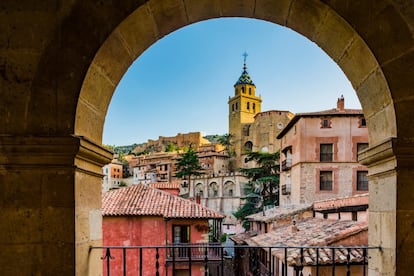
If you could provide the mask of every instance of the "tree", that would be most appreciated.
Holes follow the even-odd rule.
[[[165,152],[173,152],[178,150],[178,147],[173,143],[169,142],[166,147],[165,150]]]
[[[178,161],[176,165],[177,167],[177,171],[175,175],[177,177],[183,178],[187,178],[188,183],[190,186],[190,182],[191,176],[195,176],[203,174],[202,170],[203,170],[201,166],[200,167],[199,159],[196,152],[194,150],[191,145],[190,146],[187,151],[178,158],[177,159]],[[189,186],[189,191],[191,190]]]
[[[235,154],[234,150],[232,148],[234,135],[230,133],[226,133],[226,134],[220,136],[217,140],[219,143],[225,147],[225,149],[229,156],[229,169],[230,171],[234,171],[235,167],[235,159],[234,161]]]
[[[247,216],[259,212],[260,210],[264,211],[265,206],[271,205],[274,206],[279,206],[279,152],[274,153],[260,152],[249,152],[245,161],[250,162],[254,161],[256,163],[256,167],[252,168],[241,168],[240,171],[246,175],[249,180],[244,189],[246,203],[234,213],[235,217],[242,221],[244,228],[248,230],[249,225],[245,218]]]

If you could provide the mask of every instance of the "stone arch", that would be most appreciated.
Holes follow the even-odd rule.
[[[215,182],[211,182],[208,186],[208,197],[211,198],[218,197],[219,187],[217,183]]]
[[[271,4],[259,1],[250,5],[246,2],[223,5],[218,3],[210,9],[197,9],[196,1],[174,2],[173,6],[164,5],[162,1],[149,1],[132,13],[114,30],[98,51],[88,71],[80,93],[76,113],[75,134],[88,136],[92,141],[101,142],[104,119],[114,88],[132,61],[136,58],[150,45],[162,36],[190,23],[221,16],[240,16],[261,19],[286,26],[304,35],[319,45],[340,67],[347,76],[357,93],[364,111],[369,127],[369,138],[372,145],[380,143],[390,137],[397,137],[397,126],[393,101],[384,73],[379,61],[374,55],[361,34],[341,17],[340,10],[335,10],[329,6],[318,1],[287,1]],[[99,92],[104,100],[98,103],[93,100],[98,91],[94,91],[95,78],[101,80],[105,85],[100,86]],[[130,26],[142,27],[146,26],[144,30],[137,31]],[[98,124],[90,124],[91,118]],[[113,54],[118,51],[124,55]],[[167,15],[164,19],[159,17]]]
[[[235,183],[232,181],[229,180],[225,182],[223,186],[223,196],[226,197],[233,197],[235,195],[236,189]]]
[[[162,5],[163,1],[150,1],[139,7],[121,22],[101,45],[89,67],[80,92],[79,99],[76,109],[75,134],[86,136],[95,141],[100,141],[102,136],[104,119],[113,93],[116,86],[132,62],[146,49],[163,36],[179,28],[195,22],[223,16],[223,9],[230,16],[240,16],[265,20],[288,27],[304,35],[319,45],[340,67],[350,80],[358,95],[370,128],[370,143],[377,143],[387,138],[396,136],[396,127],[395,114],[390,91],[388,85],[378,61],[359,33],[348,24],[334,9],[317,1],[286,1],[278,4],[274,3],[275,12],[271,14],[271,4],[259,2],[251,5],[247,4],[237,5],[223,5],[217,4],[209,9],[197,9],[196,1],[181,2],[171,6]],[[379,93],[378,97],[371,98],[372,93]],[[168,15],[168,20],[159,17],[163,15]],[[96,101],[97,96],[102,100]]]
[[[204,187],[203,183],[200,183],[200,182],[196,184],[195,187],[195,195],[200,195],[201,198],[205,197],[204,196]]]
[[[414,165],[413,93],[414,35],[413,1],[319,1],[315,0],[249,1],[150,0],[144,3],[137,1],[74,1],[56,3],[47,1],[35,7],[30,4],[6,2],[0,11],[4,37],[0,42],[2,62],[0,70],[2,100],[0,104],[1,140],[1,180],[4,190],[2,201],[7,208],[4,213],[7,218],[21,217],[19,206],[25,206],[36,219],[22,219],[9,225],[31,225],[33,233],[27,234],[22,227],[2,228],[3,236],[8,237],[10,232],[15,232],[14,245],[2,245],[3,254],[18,259],[31,259],[23,265],[5,257],[1,264],[11,274],[30,274],[35,266],[37,274],[86,275],[89,245],[99,243],[99,234],[91,238],[87,234],[92,214],[87,202],[99,203],[99,170],[110,154],[99,147],[106,111],[116,85],[133,60],[146,48],[164,35],[193,22],[225,16],[237,16],[262,19],[288,27],[302,34],[319,45],[343,70],[356,90],[367,119],[371,149],[361,155],[361,160],[370,166],[371,182],[370,226],[377,234],[370,237],[370,242],[384,246],[381,256],[374,255],[370,262],[378,274],[409,274],[413,239],[408,225],[413,224],[412,211],[411,169]],[[23,192],[18,198],[10,193],[15,189],[8,186],[17,183]],[[60,187],[43,182],[52,178]],[[39,239],[49,232],[53,234],[46,241]],[[56,195],[61,195],[62,201],[56,201]],[[33,248],[20,252],[23,247]],[[61,252],[54,256],[48,252]],[[33,195],[39,199],[28,200]],[[39,207],[39,202],[48,205]],[[16,267],[9,269],[9,263]]]

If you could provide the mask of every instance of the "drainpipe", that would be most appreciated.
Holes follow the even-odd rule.
[[[165,245],[168,245],[168,219],[165,219]]]

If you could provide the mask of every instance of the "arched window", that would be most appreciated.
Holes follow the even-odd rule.
[[[212,182],[209,186],[208,196],[211,197],[217,197],[218,195],[218,186],[216,182]]]
[[[245,87],[242,87],[242,93],[245,93]]]
[[[252,90],[253,89],[249,88],[249,95],[251,95]]]
[[[254,112],[255,110],[255,103],[252,103],[252,108]]]
[[[229,181],[225,183],[223,189],[223,196],[232,197],[233,197],[235,189],[235,184],[233,182]]]
[[[247,102],[247,107],[246,105],[248,111],[250,108],[250,102]]]
[[[238,110],[238,102],[236,102],[235,105],[235,109]]]
[[[203,195],[203,185],[202,183],[198,183],[195,188],[195,192],[197,196],[198,194],[202,199]]]
[[[253,145],[254,144],[250,141],[247,141],[244,146],[244,149],[247,151],[252,151]]]

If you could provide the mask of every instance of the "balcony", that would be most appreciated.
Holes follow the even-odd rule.
[[[90,250],[102,250],[103,275],[175,275],[184,270],[190,275],[234,276],[239,275],[278,275],[282,276],[299,275],[367,275],[369,254],[377,254],[380,247],[354,246],[301,246],[297,247],[277,246],[264,247],[250,246],[225,246],[209,243],[201,244],[179,244],[159,246],[113,246],[91,247]]]
[[[282,161],[282,171],[286,171],[291,169],[292,165],[292,160],[290,159],[286,159]]]

